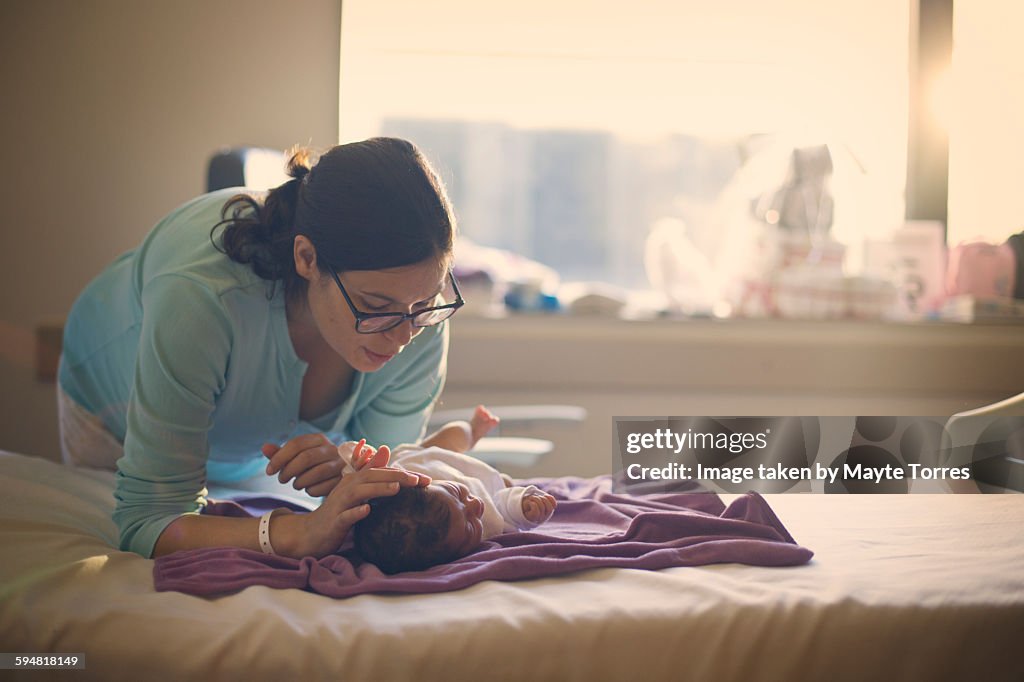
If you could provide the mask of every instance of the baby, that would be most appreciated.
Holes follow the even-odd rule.
[[[354,543],[361,556],[386,573],[421,570],[464,556],[486,539],[507,531],[532,528],[548,520],[555,510],[555,498],[533,486],[513,486],[510,479],[487,464],[465,453],[498,424],[499,419],[482,406],[478,406],[470,422],[450,422],[417,445],[401,445],[394,450],[390,464],[432,477],[430,486],[402,488],[397,495],[370,500],[371,513],[354,527]],[[349,462],[347,471],[359,470],[373,458],[375,450],[360,443],[347,442],[339,446],[339,454]]]

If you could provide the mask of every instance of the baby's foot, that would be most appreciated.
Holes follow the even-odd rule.
[[[473,446],[483,437],[497,426],[501,422],[499,418],[482,405],[478,405],[475,410],[470,422]]]

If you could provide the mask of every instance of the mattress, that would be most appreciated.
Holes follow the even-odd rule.
[[[811,564],[790,568],[766,568],[731,564],[658,570],[597,569],[549,579],[481,583],[462,591],[427,595],[364,595],[340,601],[301,591],[254,587],[214,599],[153,590],[152,561],[115,549],[113,474],[74,469],[33,457],[0,452],[0,641],[4,652],[81,653],[87,668],[68,674],[76,679],[282,679],[411,680],[450,679],[575,680],[1024,679],[1024,495],[765,495],[796,541],[816,552]],[[21,671],[14,678],[39,679],[37,672]]]

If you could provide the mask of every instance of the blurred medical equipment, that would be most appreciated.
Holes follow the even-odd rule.
[[[985,492],[1001,492],[1008,489],[1024,492],[1024,392],[994,404],[955,414],[947,422],[943,437],[942,452],[947,455],[946,466],[955,467],[969,466],[974,480],[979,483],[979,488]],[[970,492],[970,486],[964,484],[965,492]]]

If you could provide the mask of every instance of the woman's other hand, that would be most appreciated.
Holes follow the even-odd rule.
[[[337,449],[324,434],[305,434],[290,440],[280,447],[269,443],[262,445],[261,452],[270,460],[266,469],[267,475],[276,475],[283,485],[294,479],[293,486],[296,490],[303,489],[312,497],[321,497],[330,493],[341,480],[345,462],[340,456]]]

